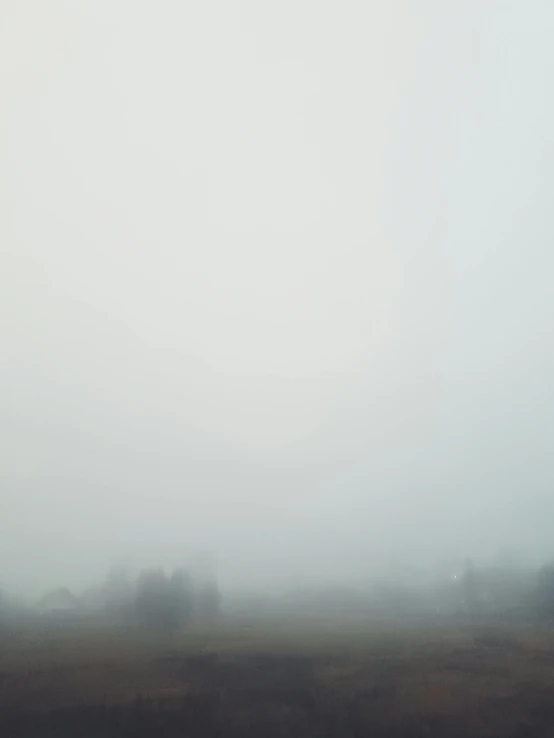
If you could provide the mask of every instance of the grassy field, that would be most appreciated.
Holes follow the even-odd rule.
[[[135,736],[264,736],[354,736],[483,736],[554,736],[554,633],[544,631],[459,627],[407,627],[403,625],[325,622],[249,624],[227,623],[210,629],[191,627],[178,634],[165,636],[138,631],[79,627],[27,629],[0,637],[0,736],[15,737],[103,738]]]

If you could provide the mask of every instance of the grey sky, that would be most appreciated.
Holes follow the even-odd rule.
[[[424,561],[452,553],[485,556],[514,545],[534,556],[553,555],[549,525],[554,508],[551,450],[554,429],[552,248],[554,16],[551,0],[465,2],[437,0],[134,2],[127,0],[4,0],[0,4],[0,275],[2,347],[0,429],[0,581],[35,591],[63,581],[71,585],[101,575],[113,555],[171,563],[196,550],[214,550],[225,582],[366,576],[395,553]]]

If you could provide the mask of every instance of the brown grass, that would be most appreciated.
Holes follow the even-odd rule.
[[[131,630],[68,628],[19,632],[0,642],[0,735],[57,736],[204,736],[374,736],[554,736],[554,636],[548,631],[482,631],[469,628],[410,628],[386,625],[313,623],[302,626],[275,622],[271,626],[227,624],[210,629],[190,628],[173,637]]]

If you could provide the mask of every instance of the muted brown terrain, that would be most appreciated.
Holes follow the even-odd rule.
[[[82,629],[40,629],[3,635],[0,648],[0,736],[32,738],[91,738],[201,736],[329,736],[345,738],[363,736],[441,736],[517,737],[554,736],[554,636],[551,632],[481,628],[415,628],[336,623],[307,623],[301,627],[280,624],[217,627],[209,631],[188,630],[175,637],[131,631]]]

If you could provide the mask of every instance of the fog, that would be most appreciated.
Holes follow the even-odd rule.
[[[295,586],[319,582],[362,582],[403,562],[429,567],[470,557],[485,562],[511,551],[531,564],[554,556],[551,527],[554,504],[551,446],[554,433],[552,252],[554,7],[550,1],[374,0],[370,2],[215,0],[193,3],[116,0],[4,0],[0,5],[0,246],[1,252],[0,587],[34,595],[61,584],[76,588],[103,576],[112,562],[124,559],[136,566],[179,566],[209,551],[223,587]]]

